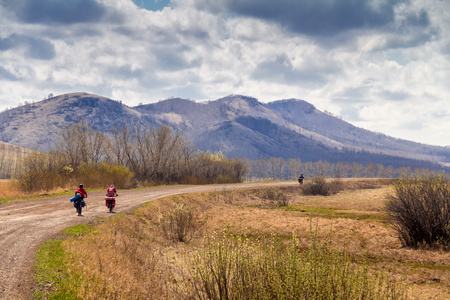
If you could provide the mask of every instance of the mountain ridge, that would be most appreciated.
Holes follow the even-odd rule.
[[[440,163],[450,163],[450,148],[422,144],[395,138],[356,127],[349,123],[319,110],[305,100],[295,99],[284,99],[266,103],[259,102],[256,98],[239,95],[231,95],[215,100],[198,102],[180,98],[171,98],[154,103],[130,107],[118,101],[92,94],[79,92],[60,95],[5,111],[0,114],[0,141],[32,149],[45,151],[50,149],[57,138],[61,129],[82,120],[96,130],[108,132],[115,127],[119,128],[125,124],[132,129],[138,125],[147,128],[168,125],[181,132],[201,150],[222,151],[225,155],[253,159],[273,157],[292,158],[299,158],[305,161],[324,160],[332,162],[357,160],[365,162],[369,160],[390,161],[392,157],[399,161],[419,160],[433,164]]]

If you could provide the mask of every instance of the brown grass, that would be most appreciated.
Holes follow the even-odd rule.
[[[10,199],[23,197],[26,195],[22,192],[21,192],[19,187],[14,180],[1,179],[0,182],[0,199]]]
[[[367,260],[372,269],[387,271],[393,278],[406,282],[412,289],[413,299],[445,299],[450,297],[450,253],[436,250],[415,250],[403,248],[395,232],[384,218],[383,208],[387,193],[391,192],[391,186],[377,183],[368,188],[365,183],[345,183],[346,190],[331,196],[302,196],[301,187],[293,187],[271,191],[263,190],[247,190],[194,194],[167,198],[152,202],[134,215],[128,215],[98,225],[98,230],[94,233],[66,240],[63,245],[75,258],[72,272],[83,274],[90,284],[80,289],[79,296],[85,299],[104,299],[117,297],[117,299],[144,299],[151,295],[158,295],[155,299],[185,297],[186,288],[189,284],[187,273],[192,266],[185,261],[202,242],[205,232],[221,231],[226,228],[231,233],[253,236],[277,234],[288,237],[295,233],[303,244],[309,244],[311,222],[318,225],[323,236],[332,231],[331,246],[341,250],[345,248],[356,261]],[[189,243],[176,243],[164,238],[158,223],[158,215],[180,201],[187,204],[195,212],[196,234]],[[279,206],[276,198],[281,191],[289,200],[289,209]],[[366,218],[368,214],[376,217]]]
[[[32,199],[40,196],[44,196],[61,193],[67,191],[67,188],[60,187],[53,189],[50,191],[43,190],[39,190],[32,192],[25,192],[21,190],[20,186],[16,180],[4,179],[0,179],[0,203],[4,203],[16,201],[23,199],[28,199],[28,198]]]

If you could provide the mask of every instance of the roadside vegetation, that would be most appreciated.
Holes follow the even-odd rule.
[[[446,180],[443,176],[435,176],[431,175],[429,176],[398,180],[395,185],[395,193],[391,195],[387,204],[387,213],[404,246],[411,247],[436,247],[448,250],[450,246],[450,182]]]
[[[0,201],[4,202],[14,198],[23,198],[56,193],[72,189],[82,183],[89,189],[105,188],[110,182],[122,189],[127,188],[168,184],[199,184],[232,183],[246,181],[277,180],[296,180],[301,173],[305,174],[307,179],[314,178],[389,178],[408,177],[412,174],[432,175],[434,170],[405,167],[396,168],[370,162],[366,165],[346,162],[331,163],[326,161],[303,162],[298,158],[284,159],[280,157],[275,157],[252,160],[237,158],[228,158],[220,152],[199,151],[185,139],[181,132],[174,132],[168,125],[150,129],[139,127],[131,129],[125,124],[106,133],[99,132],[81,121],[62,130],[59,138],[55,143],[51,151],[44,153],[29,150],[16,146],[0,143],[0,180],[7,180],[2,182],[3,191],[0,191]],[[332,194],[336,187],[327,188]]]
[[[149,130],[138,127],[132,131],[126,126],[120,129],[115,129],[108,135],[94,130],[82,121],[62,130],[60,138],[49,153],[32,152],[15,156],[13,160],[7,160],[4,152],[0,152],[0,174],[9,179],[1,182],[3,189],[0,193],[0,199],[19,198],[55,193],[65,190],[72,190],[82,182],[87,189],[105,188],[112,183],[117,187],[121,189],[168,184],[199,184],[232,183],[242,182],[246,169],[246,164],[238,159],[229,159],[219,152],[215,153],[199,151],[186,141],[180,133],[176,133],[168,126],[163,126]],[[10,173],[4,174],[4,166],[9,166]]]
[[[340,190],[326,195],[305,195],[303,191],[307,185],[301,186],[192,194],[170,197],[151,202],[131,214],[107,220],[98,220],[88,226],[64,232],[66,238],[49,242],[40,249],[37,267],[38,287],[36,293],[37,299],[57,299],[64,291],[66,299],[305,299],[445,299],[450,295],[450,257],[443,247],[423,247],[416,249],[405,247],[386,210],[386,197],[397,192],[391,181],[382,180],[339,181]]]

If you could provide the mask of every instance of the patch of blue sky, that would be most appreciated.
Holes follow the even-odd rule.
[[[165,7],[169,6],[170,2],[170,0],[132,0],[139,8],[148,10],[153,11],[159,11],[163,9]]]
[[[401,52],[397,50],[395,50],[389,52],[387,58],[392,61],[394,61],[403,66],[407,65],[408,63],[412,61],[412,59]]]

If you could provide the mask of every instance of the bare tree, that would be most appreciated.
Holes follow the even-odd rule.
[[[363,171],[365,167],[361,164],[354,162],[353,161],[352,168],[353,166],[353,171],[352,175],[354,178],[359,177],[363,177]]]
[[[369,162],[366,167],[365,169],[365,173],[366,177],[372,178],[375,177],[376,171],[376,170],[375,166],[373,162]]]
[[[289,172],[289,179],[296,179],[302,172],[301,173],[302,164],[300,159],[298,158],[294,158],[296,159],[290,159],[288,160]]]
[[[328,173],[329,172],[331,168],[330,164],[326,161],[320,161],[322,160],[318,161],[313,164],[315,167],[315,176],[313,177],[327,177]]]
[[[8,178],[6,166],[7,162],[7,155],[6,146],[4,143],[0,143],[0,179],[3,179]]]
[[[159,128],[151,130],[148,139],[148,145],[151,157],[152,177],[158,180],[169,179],[165,177],[173,177],[179,169],[179,164],[185,161],[184,151],[185,142],[180,133],[174,133],[170,126],[163,126]]]
[[[87,125],[82,121],[81,121],[62,130],[61,135],[55,145],[56,150],[64,156],[67,163],[77,168],[81,163],[95,164],[100,162],[104,157],[105,152],[106,138],[104,134],[98,131],[96,131],[91,127]]]
[[[134,138],[130,132],[127,126],[124,126],[121,132],[118,136],[116,141],[118,147],[120,147],[123,154],[123,158],[125,165],[130,168],[130,169],[136,176],[138,171],[139,165],[138,155],[136,153],[134,142]]]
[[[256,177],[259,178],[265,179],[268,178],[268,161],[265,159],[258,159],[260,160],[256,160],[255,163]]]
[[[386,169],[382,164],[378,164],[376,165],[377,169],[377,177],[382,178],[386,178],[387,176]]]
[[[278,177],[280,180],[282,177],[283,172],[282,172],[284,165],[285,167],[285,162],[282,158],[278,157],[278,158],[271,157],[269,160],[269,169],[272,176],[272,180],[274,180]]]
[[[389,178],[394,178],[396,176],[394,167],[391,165],[390,165],[386,168],[385,173],[386,171],[386,177]]]

